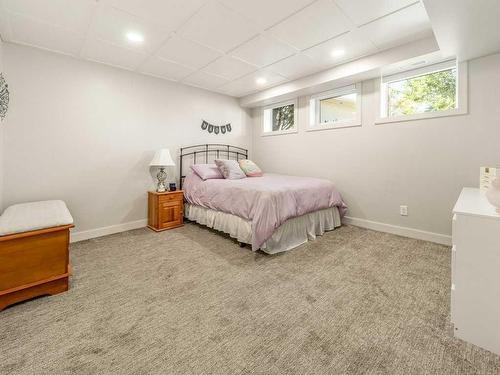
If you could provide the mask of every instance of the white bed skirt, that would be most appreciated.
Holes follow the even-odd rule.
[[[262,245],[261,250],[270,254],[274,254],[292,249],[310,240],[314,240],[317,236],[341,226],[341,218],[337,207],[331,207],[331,208],[320,210],[298,217],[290,219],[281,225],[266,242]],[[252,239],[251,222],[234,215],[206,208],[201,206],[185,203],[185,210],[184,214],[187,219],[228,234],[240,242],[250,244]]]

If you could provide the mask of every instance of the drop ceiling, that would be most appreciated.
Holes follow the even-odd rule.
[[[498,17],[500,14],[500,1],[496,0],[484,0],[477,2],[466,0],[423,0],[429,15],[438,42],[443,53],[447,55],[455,55],[461,61],[467,60],[499,52],[500,50],[500,34],[498,31]]]
[[[240,97],[369,55],[432,35],[432,29],[422,2],[412,0],[154,0],[0,0],[0,35],[4,41],[37,47],[105,64],[234,96]],[[130,31],[138,33],[144,37],[144,43],[132,43],[124,36]],[[263,77],[266,83],[257,84]]]

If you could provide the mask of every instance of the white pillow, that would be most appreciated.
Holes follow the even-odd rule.
[[[214,161],[221,173],[225,179],[239,179],[246,178],[246,175],[240,167],[238,161],[234,160],[222,160],[218,159]]]
[[[222,179],[224,178],[217,166],[214,164],[193,164],[195,165],[191,165],[191,169],[201,178],[204,180],[211,179]]]

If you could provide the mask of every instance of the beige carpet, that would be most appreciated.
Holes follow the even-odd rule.
[[[285,254],[270,256],[240,248],[230,239],[192,223],[182,228],[158,234],[142,229],[74,244],[71,249],[75,275],[69,292],[58,296],[41,298],[9,308],[0,314],[0,374],[347,374],[499,374],[500,358],[488,352],[449,337],[450,250],[446,247],[348,226],[339,229]]]

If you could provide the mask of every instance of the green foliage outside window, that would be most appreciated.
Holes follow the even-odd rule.
[[[288,130],[293,129],[294,125],[294,104],[289,104],[291,105],[287,105],[273,109],[272,114],[272,130],[275,131],[284,130]]]
[[[448,110],[456,108],[456,68],[394,82],[388,83],[388,116],[394,116],[409,115],[426,112],[430,112]]]

